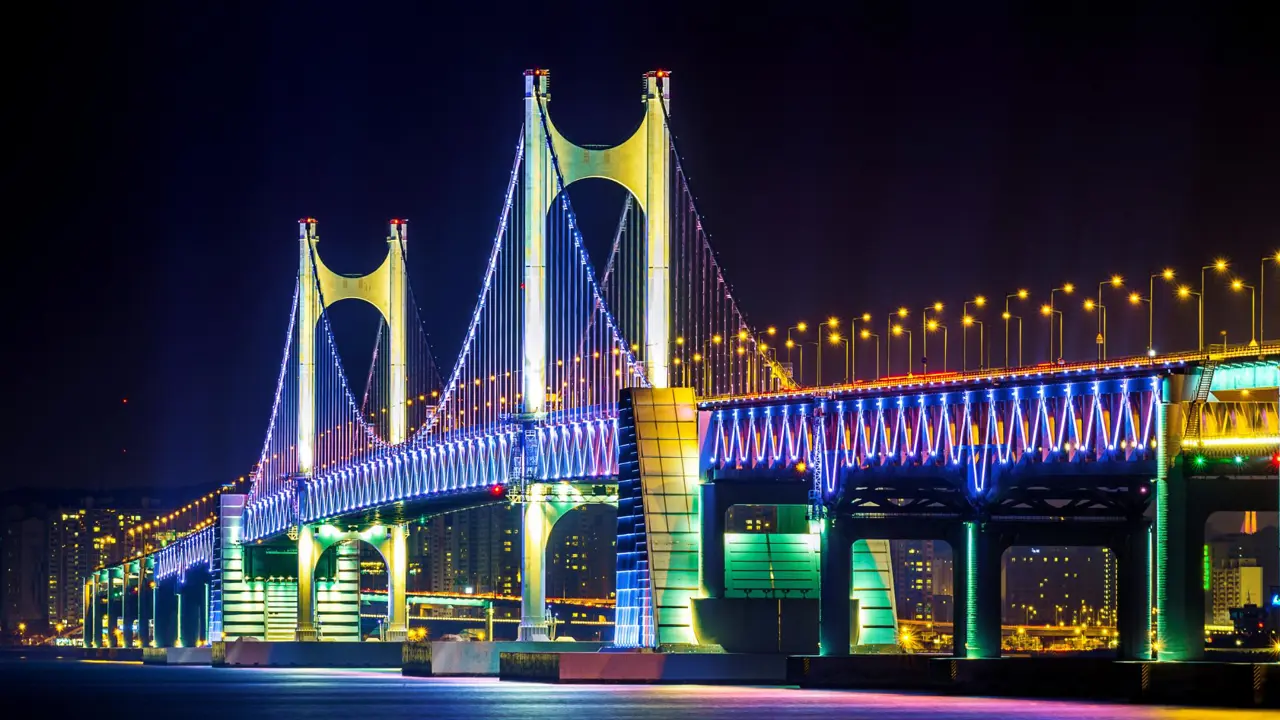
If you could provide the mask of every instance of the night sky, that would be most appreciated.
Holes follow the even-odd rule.
[[[1169,264],[1188,277],[1220,254],[1256,285],[1260,257],[1280,247],[1280,27],[1256,5],[1173,14],[1166,4],[1100,3],[1102,10],[976,9],[938,13],[940,2],[864,4],[839,16],[770,15],[690,11],[682,5],[591,3],[561,15],[532,3],[507,9],[494,4],[414,4],[378,12],[334,2],[332,13],[277,2],[32,6],[37,19],[9,25],[6,36],[11,184],[7,214],[21,229],[9,242],[4,363],[8,366],[10,446],[3,488],[214,485],[249,471],[265,433],[297,265],[297,218],[316,216],[326,263],[343,273],[372,270],[385,252],[386,220],[408,217],[411,279],[438,359],[450,367],[479,288],[521,122],[522,70],[537,66],[552,69],[552,116],[575,142],[612,144],[627,137],[641,118],[640,76],[657,67],[673,71],[672,123],[708,228],[742,308],[758,327],[823,317],[947,302],[951,315],[977,292],[998,298],[1025,285],[1037,307],[1064,280],[1089,289],[1114,272],[1139,281]],[[600,260],[622,193],[600,180],[571,191]],[[1208,291],[1209,335],[1248,339],[1248,300],[1216,284]],[[1167,288],[1156,299],[1157,346],[1195,344],[1195,309],[1176,306]],[[340,348],[364,362],[375,312],[361,305],[334,308]],[[1145,349],[1146,316],[1112,300],[1112,355]],[[1067,316],[1069,356],[1090,356],[1093,320],[1074,306]],[[1028,309],[1027,354],[1045,349],[1044,321]],[[1279,283],[1267,327],[1280,338]]]

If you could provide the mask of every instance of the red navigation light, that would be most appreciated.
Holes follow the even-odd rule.
[[[1280,452],[1275,452],[1271,458],[1271,462],[1273,466],[1280,467]]]
[[[506,493],[506,486],[499,484],[497,484],[490,487],[489,492],[491,496],[496,497],[503,497]]]

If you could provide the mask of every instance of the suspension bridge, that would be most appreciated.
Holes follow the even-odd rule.
[[[615,645],[621,648],[745,643],[732,628],[799,618],[798,649],[820,644],[825,654],[894,647],[897,629],[886,540],[898,537],[946,539],[957,550],[957,654],[999,654],[999,552],[1023,541],[1113,545],[1124,563],[1122,654],[1133,658],[1197,656],[1196,601],[1185,588],[1198,583],[1199,539],[1190,537],[1203,510],[1275,508],[1276,408],[1276,345],[1024,369],[934,374],[823,388],[801,388],[750,327],[716,259],[670,130],[671,77],[661,70],[643,76],[644,118],[632,136],[614,147],[580,147],[563,138],[551,120],[549,72],[535,69],[524,75],[523,120],[470,323],[451,367],[437,362],[407,272],[408,222],[390,220],[385,261],[371,274],[352,278],[324,265],[317,219],[299,220],[297,279],[262,449],[247,486],[220,492],[216,516],[164,547],[93,572],[86,582],[85,644],[183,646],[251,637],[266,640],[360,640],[359,542],[376,548],[388,568],[387,641],[406,635],[407,523],[424,516],[492,503],[518,503],[523,508],[520,640],[548,639],[543,562],[551,527],[565,512],[586,502],[614,505],[618,513]],[[608,178],[628,191],[605,262],[590,257],[573,207],[571,186],[586,178]],[[343,362],[327,312],[335,303],[359,300],[376,308],[382,320],[371,356]],[[761,547],[726,537],[723,514],[733,504],[797,507],[797,519]],[[1233,458],[1229,481],[1203,458]],[[1152,643],[1152,592],[1163,621]],[[1155,526],[1145,512],[1155,497]]]

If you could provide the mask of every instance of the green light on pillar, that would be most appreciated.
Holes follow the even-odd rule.
[[[976,656],[980,655],[979,639],[977,624],[978,620],[977,611],[978,606],[977,589],[977,551],[976,544],[977,526],[975,522],[965,522],[965,544],[966,548],[965,571],[965,579],[966,587],[965,600],[966,632],[965,643],[966,657],[970,651]]]
[[[1203,467],[1206,461],[1204,456],[1200,455],[1196,455],[1194,459],[1194,463],[1196,467]]]
[[[1211,563],[1210,546],[1207,544],[1203,546],[1203,589],[1208,592],[1211,588]]]

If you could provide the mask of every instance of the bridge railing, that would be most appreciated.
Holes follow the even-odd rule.
[[[710,405],[763,399],[795,397],[810,397],[818,394],[875,393],[888,390],[955,385],[988,381],[1042,378],[1047,375],[1067,376],[1145,368],[1167,368],[1196,364],[1280,355],[1280,342],[1267,342],[1258,346],[1236,345],[1202,351],[1190,351],[1147,356],[1131,356],[1109,360],[1093,360],[1068,363],[1043,363],[1022,367],[912,374],[884,377],[877,380],[869,380],[820,386],[807,386],[788,391],[710,396],[700,398],[698,402]]]

